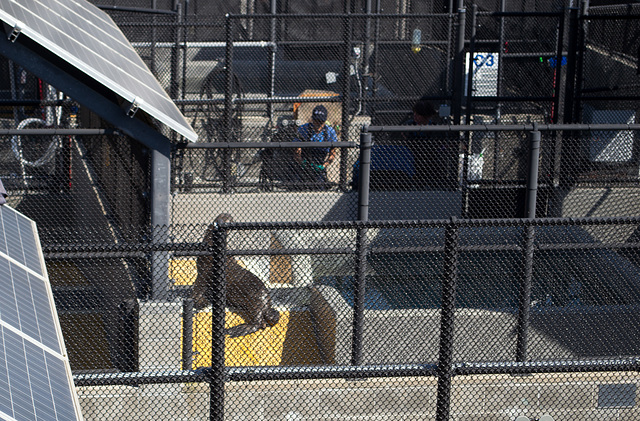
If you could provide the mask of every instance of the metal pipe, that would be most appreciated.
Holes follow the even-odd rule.
[[[257,148],[261,149],[286,148],[325,148],[329,146],[352,148],[358,145],[354,142],[332,142],[324,141],[322,142],[245,142],[247,143],[237,142],[194,143],[186,143],[178,145],[178,149],[233,149],[248,149]]]
[[[344,48],[343,55],[342,84],[341,88],[342,94],[342,111],[341,132],[340,136],[343,140],[348,138],[349,134],[350,122],[349,114],[351,106],[349,87],[350,87],[349,79],[351,66],[352,40],[351,36],[352,32],[353,19],[349,13],[344,17],[343,32],[343,38]],[[339,186],[342,191],[347,191],[347,150],[340,147],[339,178]]]
[[[173,30],[173,42],[171,47],[170,66],[170,77],[169,94],[171,99],[177,99],[179,91],[178,70],[179,61],[178,54],[180,47],[180,27],[181,5],[178,1],[175,5],[175,20]]]
[[[184,298],[183,303],[182,324],[183,328],[182,345],[182,370],[191,370],[193,367],[193,327],[194,305],[193,299],[189,298]]]
[[[224,387],[226,379],[225,362],[225,336],[224,331],[226,311],[226,255],[227,229],[216,224],[212,242],[209,249],[213,258],[213,266],[212,270],[213,278],[210,287],[210,297],[212,297],[212,343],[210,387],[210,420],[224,421]]]
[[[271,54],[269,54],[269,61],[268,66],[270,70],[270,97],[275,96],[275,66],[276,60],[277,22],[277,18],[273,17],[270,21],[270,28]],[[269,121],[273,121],[273,103],[268,102],[267,105],[267,114]],[[277,0],[270,0],[270,10],[272,15],[277,15]]]
[[[458,9],[458,21],[457,42],[454,66],[453,93],[454,100],[453,115],[453,124],[460,124],[462,112],[462,104],[464,96],[464,54],[465,40],[466,18],[466,9]]]
[[[363,131],[360,137],[360,162],[358,184],[358,221],[368,221],[369,198],[370,176],[371,159],[372,137],[371,132]]]
[[[519,296],[519,308],[517,326],[516,361],[524,363],[527,359],[528,332],[530,315],[531,291],[532,287],[534,246],[535,230],[533,226],[524,226],[523,245],[523,264],[520,293]]]
[[[574,104],[575,96],[576,74],[577,62],[578,56],[577,49],[579,25],[578,24],[578,8],[570,8],[569,11],[568,43],[567,62],[564,109],[564,114],[563,123],[570,123],[574,122]]]
[[[474,61],[475,45],[477,29],[477,20],[478,8],[474,0],[472,7],[472,14],[469,50],[469,60],[467,68],[467,76],[465,96],[466,100],[465,124],[471,124],[471,118],[473,103],[473,87]],[[463,163],[462,176],[462,188],[461,214],[464,219],[467,215],[469,198],[468,179],[469,155],[471,151],[470,145],[471,141],[470,131],[465,132],[465,139]]]
[[[275,366],[253,367],[230,367],[225,369],[227,381],[262,381],[292,379],[378,378],[391,377],[416,377],[435,376],[437,367],[432,364],[399,364],[395,365],[329,366]],[[453,365],[453,374],[462,376],[484,374],[482,375],[501,374],[594,372],[619,372],[640,371],[640,360],[636,358],[629,359],[605,360],[564,360],[520,363],[514,362],[459,363]],[[148,372],[73,374],[75,387],[90,386],[161,384],[170,384],[200,382],[208,382],[211,376],[211,368],[203,368],[196,370]]]
[[[519,308],[517,334],[516,355],[516,361],[522,362],[527,360],[528,326],[529,328],[530,312],[531,290],[532,286],[535,228],[532,224],[524,228],[523,252],[524,250],[523,263],[522,278],[519,301]],[[536,216],[537,189],[538,185],[539,163],[539,158],[541,134],[536,128],[536,123],[534,123],[534,129],[530,134],[531,138],[529,152],[529,156],[527,186],[527,190],[525,200],[525,213],[524,217],[530,219]]]
[[[443,272],[441,294],[441,308],[439,354],[437,373],[438,374],[436,421],[449,421],[453,370],[454,325],[455,317],[455,301],[458,271],[458,258],[459,230],[455,217],[451,217],[450,222],[446,227],[445,236],[445,248],[443,264]]]
[[[533,130],[530,134],[530,143],[528,168],[527,187],[527,191],[525,199],[525,218],[535,218],[536,210],[539,168],[540,145],[541,141],[541,132],[537,128],[537,124],[533,122]]]
[[[362,364],[362,350],[364,323],[364,312],[366,289],[367,255],[368,251],[367,228],[363,227],[358,229],[356,241],[356,249],[357,253],[356,262],[357,267],[356,272],[356,280],[354,287],[353,326],[352,347],[352,355],[351,364],[355,366]],[[358,221],[368,221],[369,195],[370,169],[371,159],[371,134],[365,131],[361,135],[360,168],[358,194]]]
[[[225,67],[224,66],[225,80],[224,107],[223,112],[223,130],[225,141],[230,142],[232,139],[232,127],[233,87],[233,41],[235,20],[228,14],[225,21],[226,28]],[[223,157],[222,179],[223,188],[222,189],[225,193],[231,191],[231,156],[229,150],[222,150]]]
[[[534,130],[533,124],[511,125],[492,124],[490,125],[443,125],[409,126],[367,126],[367,131],[372,132],[448,132],[473,131],[530,131]],[[551,131],[558,130],[571,131],[614,130],[640,130],[640,124],[538,124],[535,130],[544,131]]]

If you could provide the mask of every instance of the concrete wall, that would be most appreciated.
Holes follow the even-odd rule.
[[[172,224],[209,224],[221,213],[226,212],[232,214],[236,221],[245,222],[335,221],[355,220],[357,216],[358,192],[303,192],[297,193],[279,192],[263,193],[210,194],[192,193],[183,193],[175,194],[172,200]],[[461,196],[459,192],[432,191],[408,191],[404,192],[371,192],[370,197],[369,220],[399,220],[447,218],[451,216],[459,216],[461,207]]]

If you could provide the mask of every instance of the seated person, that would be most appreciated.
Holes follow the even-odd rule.
[[[332,147],[315,147],[311,148],[307,147],[294,149],[294,159],[299,165],[299,178],[304,187],[324,189],[328,188],[328,181],[326,167],[334,161],[336,149]],[[305,142],[336,142],[338,141],[336,132],[334,128],[326,124],[328,113],[326,107],[319,105],[313,109],[312,114],[311,121],[299,127],[294,141]]]

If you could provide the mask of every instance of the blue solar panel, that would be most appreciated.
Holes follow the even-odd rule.
[[[135,103],[139,108],[192,141],[197,140],[197,135],[128,41],[110,17],[93,5],[84,0],[21,0],[17,2],[13,0],[0,0],[0,19],[15,30],[17,37],[26,36],[123,98],[127,103]]]
[[[44,263],[34,222],[5,204],[0,209],[0,419],[15,420],[77,420],[82,418],[71,376],[71,372]]]

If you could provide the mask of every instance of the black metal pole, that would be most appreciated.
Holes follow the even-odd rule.
[[[358,221],[367,221],[368,219],[370,180],[371,150],[372,146],[372,137],[371,133],[367,132],[365,127],[360,137],[360,163],[358,183]]]
[[[464,51],[465,39],[466,17],[466,9],[458,9],[458,21],[457,42],[454,69],[454,76],[453,80],[454,84],[453,91],[454,102],[453,113],[453,124],[460,124],[462,112],[462,106],[464,95]]]
[[[359,228],[357,233],[356,244],[357,255],[356,260],[357,267],[356,280],[354,288],[353,328],[352,343],[352,354],[351,365],[357,366],[362,364],[362,350],[364,323],[364,311],[366,288],[367,257],[368,251],[367,228]],[[371,150],[372,143],[371,138],[371,134],[365,131],[361,132],[360,155],[360,163],[358,185],[358,221],[368,221]]]
[[[268,57],[268,64],[270,75],[270,80],[269,97],[273,97],[275,94],[275,68],[277,43],[276,45],[277,37],[277,18],[275,17],[270,20],[270,39],[272,44],[269,47],[270,53]],[[273,103],[269,102],[267,105],[267,115],[271,123],[274,117],[273,110]],[[270,0],[270,13],[273,15],[277,15],[277,5],[276,0]]]
[[[181,98],[184,99],[186,98],[186,91],[187,85],[186,81],[187,75],[187,49],[188,31],[187,24],[188,14],[189,0],[184,0],[184,6],[180,17],[181,25],[181,35],[182,41],[180,50],[182,54],[181,91]],[[181,111],[184,112],[184,107],[185,106],[181,107]]]
[[[529,134],[531,135],[529,153],[527,189],[525,201],[525,213],[524,217],[529,218],[535,218],[536,211],[537,193],[538,186],[539,164],[541,137],[541,133],[538,129],[536,123],[533,123],[533,131]]]
[[[178,99],[179,89],[179,79],[178,75],[179,71],[179,52],[181,35],[180,37],[181,21],[181,5],[178,1],[175,5],[174,28],[173,35],[174,39],[174,43],[171,48],[171,56],[170,85],[169,94],[172,100]]]
[[[523,244],[523,259],[522,280],[519,297],[519,309],[517,325],[516,362],[525,362],[527,358],[528,330],[530,315],[530,309],[532,282],[533,266],[534,248],[535,230],[533,225],[524,227]]]
[[[182,348],[182,370],[193,370],[193,327],[194,305],[193,299],[189,298],[185,298],[183,301],[183,314],[182,323],[183,327]]]
[[[453,371],[454,322],[455,318],[455,301],[458,271],[458,261],[459,251],[458,247],[459,237],[458,229],[455,217],[451,217],[450,223],[445,228],[445,242],[441,298],[441,310],[439,356],[437,372],[438,376],[438,384],[436,416],[436,421],[449,421],[450,405]]]
[[[352,30],[353,22],[350,14],[344,14],[343,39],[344,46],[343,57],[342,80],[342,105],[341,140],[347,140],[349,136],[349,129],[350,123],[349,114],[351,106],[350,95],[350,74],[351,64],[352,42]],[[347,160],[348,150],[344,148],[340,148],[339,186],[342,191],[347,191]]]
[[[475,44],[477,28],[477,16],[478,10],[475,0],[472,6],[472,12],[471,29],[469,51],[469,60],[467,68],[466,95],[466,101],[465,124],[471,124],[471,118],[473,103],[472,97],[473,95],[473,81]],[[465,131],[465,141],[462,176],[462,202],[461,217],[467,218],[469,195],[468,184],[468,178],[469,156],[471,152],[470,144],[471,142],[471,132]]]
[[[223,119],[223,131],[226,142],[232,142],[233,112],[233,38],[235,20],[230,15],[226,15],[226,37],[225,60],[225,89]],[[227,149],[222,150],[223,158],[223,172],[222,189],[225,193],[231,191],[231,151]]]
[[[564,114],[563,123],[574,123],[574,111],[575,89],[576,82],[577,54],[577,47],[579,27],[578,22],[578,8],[569,8],[569,14],[568,43],[565,93],[564,98]]]
[[[533,269],[534,245],[535,229],[533,225],[524,226],[522,280],[519,299],[519,308],[517,332],[516,357],[516,361],[523,362],[527,360],[528,329],[530,317],[530,309]],[[537,195],[539,167],[539,160],[541,133],[537,130],[537,126],[534,122],[534,131],[531,132],[531,139],[529,151],[529,167],[527,185],[527,191],[525,201],[525,213],[524,217],[530,219],[535,218]]]
[[[213,242],[209,250],[213,258],[211,291],[212,303],[212,342],[210,388],[210,421],[224,421],[224,392],[226,371],[225,370],[225,337],[224,330],[226,310],[226,242],[227,230],[217,225],[213,237]]]

